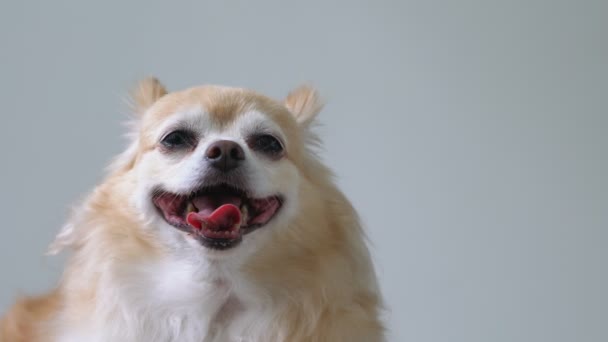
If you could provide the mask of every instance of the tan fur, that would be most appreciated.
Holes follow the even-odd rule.
[[[163,96],[167,94],[165,87],[161,84],[159,80],[153,77],[149,77],[139,82],[139,83],[131,92],[131,108],[132,112],[140,116],[154,103]]]
[[[383,328],[379,318],[381,305],[374,274],[357,214],[349,202],[331,181],[331,174],[305,146],[308,126],[323,107],[315,90],[309,87],[298,88],[288,96],[283,104],[248,90],[206,86],[168,94],[158,80],[151,78],[142,82],[133,94],[134,111],[143,117],[137,131],[139,144],[123,158],[102,184],[98,186],[74,215],[55,243],[56,250],[68,248],[73,252],[58,288],[46,296],[18,301],[0,324],[0,342],[32,342],[55,341],[55,329],[82,325],[99,305],[96,300],[105,289],[103,285],[130,274],[129,266],[164,259],[167,252],[155,237],[141,229],[135,210],[127,200],[136,183],[134,168],[144,154],[156,148],[156,143],[148,133],[183,106],[201,105],[218,125],[226,125],[248,110],[255,109],[265,113],[291,138],[286,155],[299,171],[301,178],[298,197],[299,209],[289,226],[276,232],[272,238],[272,248],[261,248],[243,267],[243,271],[265,290],[262,295],[282,304],[280,314],[273,323],[274,329],[269,341],[360,341],[371,342],[383,340]],[[63,321],[57,323],[60,314]]]
[[[323,103],[320,98],[317,91],[309,85],[305,85],[299,87],[291,92],[287,97],[285,101],[285,105],[292,113],[300,123],[307,125],[313,120],[323,107]]]
[[[46,337],[44,324],[58,311],[61,300],[60,295],[58,291],[54,291],[45,296],[28,298],[23,298],[17,301],[10,313],[0,320],[0,341],[7,342],[27,342],[44,341]]]

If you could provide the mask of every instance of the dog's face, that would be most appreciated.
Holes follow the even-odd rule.
[[[200,253],[212,257],[223,257],[238,254],[244,255],[255,251],[272,231],[288,224],[298,207],[299,169],[304,151],[301,123],[295,114],[302,101],[312,93],[305,89],[304,99],[291,97],[292,108],[255,93],[238,89],[218,87],[200,87],[165,95],[151,104],[142,115],[133,167],[135,187],[130,199],[144,221],[148,234],[153,234],[161,244],[174,251]]]

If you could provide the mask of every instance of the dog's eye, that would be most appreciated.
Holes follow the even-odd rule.
[[[195,140],[192,133],[181,130],[177,130],[179,131],[174,131],[166,135],[161,141],[161,143],[165,148],[173,150],[173,149],[190,148],[195,144]]]
[[[255,150],[269,155],[276,156],[280,155],[283,151],[283,147],[281,143],[280,143],[278,139],[271,135],[266,134],[257,135],[252,137],[250,144],[251,148]]]

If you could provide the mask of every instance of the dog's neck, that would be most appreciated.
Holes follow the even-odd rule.
[[[261,315],[260,308],[272,311],[270,303],[253,303],[252,299],[261,300],[265,297],[254,295],[255,289],[236,273],[231,278],[210,276],[201,278],[200,264],[195,266],[176,260],[147,260],[137,264],[131,264],[129,268],[116,267],[113,274],[105,275],[100,278],[88,307],[67,307],[66,317],[73,317],[80,321],[68,326],[79,327],[78,331],[65,332],[58,341],[71,341],[75,340],[100,341],[118,340],[124,341],[231,341],[255,336],[255,340],[264,340],[262,335],[254,336],[256,329],[247,318],[255,316],[251,313],[253,308]],[[86,275],[81,273],[79,278],[71,277],[65,288],[82,288]],[[209,275],[225,273],[216,263],[210,263],[205,271]],[[69,296],[80,297],[84,293],[68,293]],[[263,316],[255,326],[261,327],[263,320]],[[265,329],[261,329],[259,333],[263,335]]]

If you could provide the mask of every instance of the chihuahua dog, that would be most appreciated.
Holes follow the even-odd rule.
[[[141,82],[132,93],[134,119],[129,147],[113,161],[104,181],[77,207],[51,247],[51,252],[72,251],[58,288],[45,296],[20,299],[0,322],[0,337],[2,342],[28,342],[51,341],[64,342],[239,341],[243,342],[352,341],[372,342],[385,340],[381,320],[381,301],[376,278],[357,213],[333,182],[330,170],[322,164],[314,151],[319,142],[311,127],[322,106],[316,91],[307,85],[296,89],[282,103],[249,90],[216,86],[203,86],[170,93],[153,77]]]

